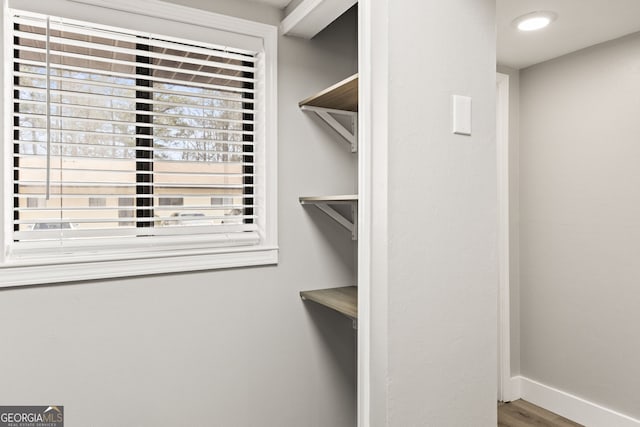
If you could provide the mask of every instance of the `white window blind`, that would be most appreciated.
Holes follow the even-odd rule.
[[[254,189],[257,163],[254,149],[261,139],[256,134],[257,73],[258,53],[75,21],[11,10],[13,38],[13,230],[11,252],[17,257],[109,250],[146,250],[150,247],[251,245],[259,243],[257,198]]]

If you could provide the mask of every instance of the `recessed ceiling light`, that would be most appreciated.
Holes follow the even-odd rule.
[[[517,28],[522,31],[533,31],[542,29],[546,27],[551,23],[557,19],[557,14],[551,11],[538,11],[523,15],[517,18],[513,21],[513,25]]]

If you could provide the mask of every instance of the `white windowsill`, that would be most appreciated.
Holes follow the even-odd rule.
[[[159,254],[133,259],[116,259],[101,261],[95,260],[32,264],[5,264],[0,266],[0,288],[42,284],[67,283],[81,281],[128,277],[157,274],[175,273],[230,268],[278,264],[278,249],[274,247],[245,247],[243,248],[226,248],[207,252],[178,255]]]

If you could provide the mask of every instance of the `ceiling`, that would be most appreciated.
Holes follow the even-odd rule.
[[[519,69],[597,44],[640,31],[640,0],[496,0],[497,14],[497,59],[500,64]],[[514,19],[527,13],[543,10],[549,10],[558,13],[558,19],[547,28],[536,32],[520,32],[512,24]],[[285,7],[293,0],[249,0],[281,8]]]
[[[629,34],[640,31],[640,0],[497,0],[497,29],[498,33],[497,56],[500,64],[519,69],[597,44]],[[545,29],[535,32],[520,32],[511,24],[514,19],[529,12],[548,10],[558,13],[558,19]]]

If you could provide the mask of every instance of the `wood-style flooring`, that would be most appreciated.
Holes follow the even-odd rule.
[[[523,400],[518,400],[504,404],[499,404],[498,409],[498,427],[585,427],[579,424]]]

